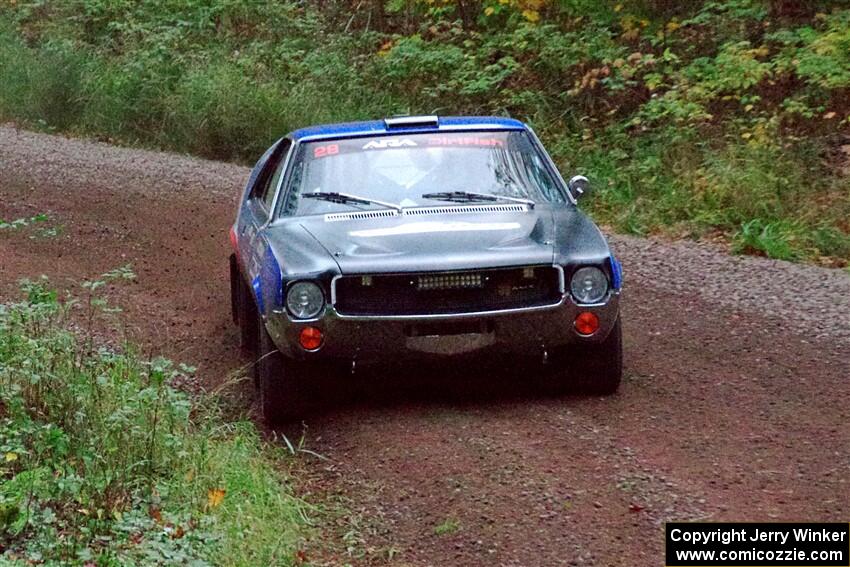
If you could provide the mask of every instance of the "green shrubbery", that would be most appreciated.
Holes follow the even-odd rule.
[[[121,352],[96,344],[89,331],[69,331],[70,326],[85,329],[106,306],[97,289],[108,279],[131,276],[127,270],[118,270],[84,286],[89,299],[82,304],[70,299],[63,302],[41,282],[24,284],[27,297],[23,302],[0,304],[0,564],[174,565],[287,565],[295,563],[296,546],[304,524],[304,505],[291,496],[275,450],[263,443],[252,423],[223,420],[217,401],[208,397],[189,398],[171,384],[193,370],[162,359],[146,360],[128,347]]]
[[[850,261],[850,186],[846,148],[850,120],[850,7],[843,0],[797,3],[778,0],[588,2],[584,0],[424,0],[353,3],[335,0],[314,4],[259,3],[242,0],[150,1],[115,0],[19,1],[0,5],[0,76],[0,116],[60,130],[194,153],[215,158],[251,161],[280,133],[311,123],[378,117],[399,113],[506,113],[531,121],[566,172],[589,172],[600,191],[591,205],[600,219],[625,232],[726,235],[736,249],[790,259],[817,259],[838,264]]]

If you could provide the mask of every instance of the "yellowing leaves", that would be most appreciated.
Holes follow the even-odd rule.
[[[631,28],[620,35],[622,39],[628,41],[632,41],[637,40],[640,36],[640,28]]]
[[[534,10],[529,10],[527,9],[522,12],[523,17],[530,22],[538,22],[540,19],[540,15],[538,11]]]
[[[13,452],[8,452],[6,453],[5,454],[5,460],[6,462],[10,462],[17,461],[18,457],[17,453]]]
[[[768,56],[770,52],[768,47],[766,46],[762,46],[758,48],[753,50],[752,49],[752,54],[757,57],[766,57]]]
[[[383,57],[387,55],[393,48],[394,44],[392,40],[388,40],[382,44],[378,52],[378,55]]]
[[[213,488],[208,491],[207,498],[207,506],[209,509],[213,509],[219,506],[223,502],[226,492],[223,488]]]
[[[522,8],[526,10],[538,10],[542,8],[546,4],[546,0],[519,0],[518,5]]]
[[[576,95],[584,91],[592,90],[599,85],[600,81],[607,77],[609,77],[611,73],[610,67],[606,65],[598,68],[594,68],[589,70],[582,76],[581,80],[576,82],[574,88],[569,90],[567,94]]]
[[[520,15],[527,21],[533,23],[537,23],[542,19],[541,12],[552,0],[498,0],[498,4],[492,2],[488,2],[489,5],[484,8],[483,13],[485,17],[503,14],[502,6],[508,7]]]
[[[642,21],[639,21],[634,17],[630,15],[625,15],[620,20],[620,25],[623,30],[621,38],[628,41],[639,39],[642,28]]]

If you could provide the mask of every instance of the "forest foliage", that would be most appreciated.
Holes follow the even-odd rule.
[[[737,0],[324,0],[257,2],[246,0],[89,0],[0,0],[0,117],[33,126],[120,142],[178,150],[213,158],[252,162],[275,137],[302,125],[413,113],[510,115],[531,122],[565,173],[586,173],[598,188],[590,206],[595,217],[620,232],[717,240],[738,251],[840,266],[850,262],[850,5],[845,1]]]

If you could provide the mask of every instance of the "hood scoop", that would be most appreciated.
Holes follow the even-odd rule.
[[[442,206],[407,208],[400,211],[388,210],[361,211],[345,213],[331,213],[324,216],[325,222],[335,222],[349,220],[358,220],[404,216],[417,217],[435,215],[480,213],[499,212],[527,212],[531,210],[528,205],[520,204],[486,204],[482,205]]]

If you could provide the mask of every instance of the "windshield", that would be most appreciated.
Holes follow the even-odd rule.
[[[304,215],[385,208],[387,204],[408,207],[517,199],[537,203],[564,203],[564,197],[545,165],[544,160],[524,131],[503,131],[499,132],[469,132],[399,135],[312,142],[301,144],[295,159],[290,182],[290,190],[281,211],[282,215]]]

